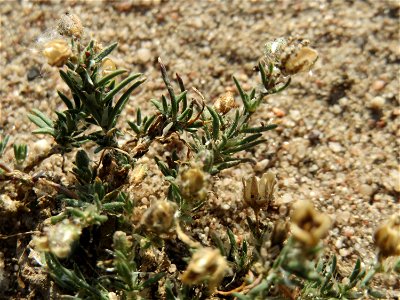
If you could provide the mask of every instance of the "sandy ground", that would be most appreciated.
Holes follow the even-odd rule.
[[[120,43],[113,56],[119,67],[145,73],[148,79],[138,94],[133,96],[125,115],[121,120],[133,118],[135,107],[139,106],[148,111],[152,110],[149,100],[165,92],[156,63],[157,57],[161,57],[171,73],[179,72],[188,88],[196,87],[210,103],[224,91],[233,87],[231,77],[233,73],[247,88],[256,83],[257,77],[253,70],[266,41],[279,37],[300,36],[308,39],[321,55],[313,73],[295,76],[291,87],[281,94],[270,97],[257,113],[255,121],[275,122],[280,125],[276,131],[267,133],[270,142],[245,155],[255,158],[258,162],[256,166],[246,165],[224,172],[212,180],[212,193],[205,212],[209,211],[210,217],[196,220],[193,236],[207,243],[209,230],[236,222],[235,234],[242,235],[245,216],[251,212],[243,208],[241,193],[241,178],[254,173],[260,175],[268,168],[277,174],[279,189],[275,207],[279,217],[288,217],[290,204],[298,199],[309,199],[334,219],[334,227],[326,241],[329,249],[338,255],[340,263],[347,266],[360,255],[366,264],[373,261],[375,253],[372,237],[376,225],[400,209],[400,179],[398,139],[400,135],[399,80],[400,49],[399,44],[399,1],[222,1],[123,1],[112,4],[107,1],[3,1],[0,7],[1,16],[0,73],[1,82],[0,99],[0,134],[11,134],[11,142],[28,143],[31,157],[46,146],[42,136],[31,136],[30,131],[35,127],[29,123],[26,114],[35,107],[51,115],[63,106],[56,93],[56,88],[66,92],[66,87],[58,76],[57,69],[47,66],[40,52],[40,41],[48,39],[60,15],[67,11],[77,14],[86,28],[86,38],[93,37],[105,45],[115,41]],[[150,162],[149,174],[139,191],[132,191],[140,207],[147,207],[150,200],[163,194],[164,190],[159,185],[162,179],[156,167]],[[59,170],[61,159],[54,157],[44,162],[41,168]],[[399,288],[399,282],[392,278],[386,278],[386,284]],[[16,264],[15,259],[7,258],[6,263]],[[7,151],[6,159],[11,157],[11,151]]]

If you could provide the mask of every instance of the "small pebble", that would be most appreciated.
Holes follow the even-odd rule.
[[[373,192],[374,191],[372,186],[367,184],[361,184],[359,190],[360,193],[366,196],[370,196]]]
[[[372,89],[377,92],[382,90],[385,87],[386,83],[385,81],[381,80],[378,80],[374,81],[372,85]]]
[[[279,208],[279,212],[280,216],[284,216],[283,217],[287,215],[288,209],[286,205],[281,205]]]
[[[347,249],[343,248],[339,250],[339,253],[341,257],[345,257],[349,255],[350,253],[351,252]]]
[[[313,130],[309,133],[308,138],[309,140],[311,145],[315,145],[319,143],[321,138],[322,134],[320,131],[316,130]]]
[[[340,143],[334,142],[329,142],[329,147],[333,152],[337,153],[343,151],[343,148]]]
[[[291,194],[290,193],[287,193],[283,194],[279,201],[279,203],[287,204],[292,202],[293,200],[293,198]]]
[[[383,107],[385,103],[385,99],[383,97],[379,96],[372,98],[369,103],[369,107],[372,109],[379,110]]]
[[[285,116],[286,114],[284,110],[274,107],[272,110],[272,111],[275,115],[276,116],[280,118],[281,117]]]
[[[36,78],[40,76],[40,72],[38,68],[34,66],[30,68],[27,73],[27,79],[28,81],[32,81]]]
[[[229,210],[231,208],[229,204],[225,203],[223,204],[222,204],[221,208],[225,210]]]
[[[137,51],[136,55],[138,62],[142,64],[146,64],[147,63],[151,60],[152,56],[151,51],[149,49],[145,48],[141,48]]]
[[[170,273],[175,273],[177,269],[176,265],[175,264],[171,264],[168,270]]]
[[[45,139],[41,139],[37,141],[36,141],[34,145],[34,147],[35,151],[40,153],[41,152],[45,152],[49,150],[51,146],[49,141]]]

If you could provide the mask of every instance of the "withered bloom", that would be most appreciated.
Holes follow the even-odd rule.
[[[271,245],[274,246],[279,246],[281,247],[287,238],[289,230],[289,227],[287,222],[280,220],[278,220],[274,225],[274,226],[271,237]]]
[[[74,243],[79,239],[81,232],[81,227],[75,224],[68,220],[65,220],[55,225],[47,228],[46,229],[46,236],[40,237],[36,237],[33,239],[35,246],[39,251],[43,251],[50,252],[60,258],[65,258],[69,256],[72,250]]]
[[[178,183],[183,196],[188,200],[195,201],[204,200],[207,195],[205,188],[207,181],[207,176],[200,167],[196,166],[191,167],[183,170],[178,178]]]
[[[274,197],[274,189],[276,184],[276,180],[275,176],[272,172],[264,173],[260,179],[253,175],[253,176],[247,179],[242,178],[243,184],[243,198],[246,204],[252,208],[256,211],[264,207],[268,207],[269,204],[273,201]]]
[[[216,289],[221,282],[223,278],[225,273],[228,269],[228,265],[224,257],[220,253],[219,249],[203,248],[194,253],[186,270],[182,275],[181,279],[184,284],[193,285],[199,284],[207,280],[209,290],[212,291]]]
[[[236,107],[237,106],[233,96],[231,92],[227,91],[229,92],[227,92],[219,97],[217,99],[214,104],[214,107],[216,111],[222,114],[224,114],[228,113],[231,109]]]
[[[56,39],[46,43],[44,46],[43,54],[47,59],[49,65],[53,66],[62,67],[67,61],[72,54],[72,52],[67,42],[67,41],[60,39]]]
[[[327,235],[331,224],[330,218],[325,214],[317,212],[310,201],[297,201],[293,207],[293,211],[291,217],[291,229],[292,235],[294,239],[308,247],[313,247],[317,245],[319,241]]]
[[[113,60],[109,58],[106,58],[102,60],[101,67],[101,73],[102,77],[104,77],[117,70],[116,65]]]
[[[379,256],[382,258],[386,258],[390,256],[396,256],[400,255],[400,213],[395,215],[391,216],[389,220],[379,226],[375,232],[374,237],[374,242],[376,246],[379,250]]]
[[[310,71],[318,58],[318,52],[314,49],[308,46],[309,45],[309,41],[302,39],[292,39],[294,38],[287,39],[281,38],[266,44],[265,60],[268,66],[271,62],[276,68],[278,68],[283,75],[293,75],[298,73]]]
[[[170,201],[164,200],[159,200],[152,204],[143,215],[141,222],[149,231],[160,234],[163,233],[168,233],[174,224],[174,215],[177,208],[176,204]]]
[[[201,190],[203,188],[205,180],[204,176],[204,172],[201,169],[197,168],[190,168],[182,173],[181,177],[183,185],[183,189],[186,189],[188,193],[194,194]]]

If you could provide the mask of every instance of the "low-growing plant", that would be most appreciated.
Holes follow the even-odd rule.
[[[140,72],[127,75],[127,70],[118,69],[109,55],[117,46],[117,42],[103,49],[93,40],[86,45],[81,41],[82,25],[75,15],[65,15],[58,26],[60,37],[45,44],[43,52],[49,64],[60,68],[60,76],[70,90],[67,94],[58,91],[59,98],[66,105],[64,110],[55,112],[55,119],[34,108],[27,117],[38,127],[32,133],[51,136],[53,144],[49,151],[28,161],[28,146],[14,143],[14,167],[0,161],[1,192],[8,193],[3,184],[15,185],[19,196],[25,199],[38,197],[35,191],[44,185],[55,189],[55,194],[47,193],[54,206],[42,232],[33,238],[31,252],[37,254],[37,260],[56,284],[64,299],[301,299],[353,299],[366,297],[385,298],[385,291],[377,291],[371,283],[375,273],[392,271],[399,273],[400,260],[392,267],[385,266],[385,257],[400,255],[399,215],[377,229],[375,239],[379,251],[376,263],[365,267],[359,258],[350,275],[344,276],[338,272],[336,256],[326,259],[320,242],[328,233],[331,223],[328,216],[315,210],[310,202],[304,201],[294,204],[290,221],[261,218],[259,212],[268,208],[274,201],[276,177],[270,170],[259,178],[253,175],[243,179],[243,204],[253,209],[256,217],[247,217],[246,237],[239,239],[228,226],[226,236],[214,232],[209,246],[193,239],[190,230],[193,219],[207,202],[209,185],[221,171],[245,163],[255,163],[254,159],[244,153],[268,141],[266,133],[278,125],[262,122],[255,126],[254,115],[268,96],[281,92],[289,86],[293,75],[310,70],[318,57],[317,51],[311,48],[306,40],[281,38],[266,44],[265,52],[255,69],[259,75],[259,83],[247,91],[234,76],[233,79],[241,104],[237,104],[232,91],[222,95],[210,106],[199,91],[194,91],[201,99],[192,97],[178,73],[175,81],[171,80],[167,68],[159,58],[158,63],[167,93],[151,101],[156,111],[145,116],[137,106],[135,116],[126,115],[128,121],[120,117],[135,90],[142,86],[146,80]],[[155,143],[173,146],[178,140],[186,150],[185,154],[173,150],[169,157],[155,156],[155,162],[168,184],[165,198],[151,204],[138,221],[133,218],[135,210],[135,194],[128,191],[128,186],[135,183],[138,189],[147,169],[138,162]],[[42,161],[57,153],[66,158],[71,151],[74,155],[71,182],[64,183],[39,170]],[[129,127],[132,139],[122,144],[120,140],[124,127]],[[0,140],[0,159],[7,149],[9,136]]]

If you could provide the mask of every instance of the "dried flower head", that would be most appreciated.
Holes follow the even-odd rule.
[[[58,22],[57,27],[57,31],[62,35],[72,37],[79,39],[82,35],[83,31],[83,27],[81,22],[78,16],[77,16],[73,14],[67,13],[62,16]]]
[[[65,258],[69,256],[72,250],[74,243],[79,239],[81,232],[81,227],[75,224],[68,220],[65,220],[55,225],[47,228],[46,229],[46,236],[40,237],[34,237],[34,243],[37,250],[42,251],[50,252],[60,258]]]
[[[102,77],[104,77],[115,71],[117,69],[116,66],[116,65],[113,60],[109,58],[106,58],[102,60],[101,67],[101,73]]]
[[[47,59],[49,65],[53,66],[62,67],[67,61],[72,54],[72,52],[67,42],[67,41],[60,39],[56,39],[46,43],[44,46],[43,54]]]
[[[149,231],[160,234],[161,233],[168,233],[174,224],[174,215],[177,209],[177,205],[171,201],[163,200],[159,200],[152,204],[143,215],[141,222]]]
[[[234,98],[232,93],[229,91],[219,97],[217,99],[214,104],[214,107],[216,111],[224,115],[230,111],[231,109],[236,107],[237,106]]]
[[[319,241],[327,235],[331,224],[330,218],[325,214],[317,212],[310,201],[297,201],[293,206],[293,211],[291,217],[291,231],[294,239],[306,246],[313,247],[317,245]]]
[[[128,238],[126,233],[122,231],[116,231],[113,236],[113,245],[114,249],[124,252],[125,252],[131,248],[132,247],[132,243]]]
[[[224,257],[220,254],[220,250],[208,248],[203,248],[194,253],[186,270],[181,277],[182,282],[189,285],[194,285],[199,284],[205,281],[208,281],[208,288],[212,291],[218,287],[228,269],[228,265]]]
[[[205,188],[207,176],[200,167],[196,166],[192,166],[183,170],[180,175],[178,179],[179,185],[183,196],[188,199],[203,200],[206,198],[207,194]]]
[[[188,190],[189,193],[195,193],[199,191],[203,188],[205,180],[204,176],[204,172],[201,169],[197,168],[190,168],[182,173],[181,177],[183,184],[183,188]]]
[[[282,246],[284,242],[287,238],[289,230],[288,226],[289,227],[287,222],[280,220],[278,220],[274,225],[274,227],[271,236],[271,245],[274,246]]]
[[[272,63],[284,76],[293,75],[302,72],[310,71],[318,58],[318,52],[312,48],[308,47],[309,41],[302,39],[288,39],[280,38],[266,44],[265,49],[265,60],[268,65]]]
[[[379,250],[379,256],[382,258],[386,258],[390,256],[396,256],[400,255],[400,213],[395,215],[391,216],[389,220],[379,226],[375,232],[374,237],[374,241],[376,246]]]
[[[274,197],[274,189],[276,184],[276,180],[275,176],[272,172],[264,173],[260,179],[253,175],[253,176],[247,179],[242,178],[243,184],[243,198],[246,204],[251,207],[256,211],[264,207],[268,207],[269,204],[273,201]]]

